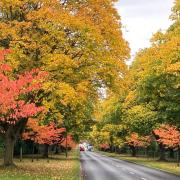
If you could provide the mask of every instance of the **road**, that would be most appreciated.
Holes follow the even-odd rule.
[[[117,159],[108,157],[94,152],[90,152],[84,151],[86,152],[81,152],[81,160],[82,172],[83,180],[180,180],[180,176],[175,175],[161,171],[143,166]]]

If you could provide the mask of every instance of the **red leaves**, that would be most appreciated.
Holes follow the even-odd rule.
[[[57,128],[57,126],[53,123],[48,124],[50,125],[39,125],[37,121],[34,119],[29,119],[27,125],[26,131],[23,134],[23,138],[24,140],[28,140],[28,139],[33,141],[36,143],[40,144],[44,144],[53,145],[53,144],[60,145],[65,147],[67,142],[67,147],[71,147],[72,148],[76,146],[76,145],[71,135],[68,135],[66,140],[65,133],[66,129],[64,128]]]
[[[134,147],[138,147],[142,145],[141,144],[139,140],[139,137],[137,133],[132,133],[127,139],[127,144]]]
[[[64,139],[63,140],[64,136],[65,128],[57,128],[55,124],[53,123],[48,124],[50,125],[42,125],[40,126],[37,121],[33,119],[29,119],[27,124],[27,128],[24,134],[23,135],[23,139],[25,140],[29,139],[35,142],[35,143],[42,144],[50,144],[48,145],[57,144],[61,144]]]
[[[13,70],[12,69],[9,65],[5,64],[2,64],[0,67],[1,70],[8,72],[9,70],[9,72]]]
[[[54,144],[58,144],[62,141],[63,137],[63,133],[65,132],[65,128],[57,128],[55,124],[54,123],[50,123],[52,124],[41,126],[40,127],[40,128],[38,132],[38,139],[39,137],[38,142],[40,144],[47,144],[51,145]]]
[[[169,124],[164,124],[162,125],[158,128],[153,131],[156,137],[157,135],[159,139],[157,140],[160,144],[161,143],[167,147],[173,148],[180,147],[180,132],[175,126],[167,125]]]
[[[100,144],[99,147],[100,149],[105,151],[109,149],[111,147],[107,144]]]
[[[151,140],[150,136],[140,136],[136,133],[132,133],[129,137],[126,138],[127,141],[126,142],[129,146],[138,147],[146,147],[150,145]]]
[[[4,73],[7,71],[11,71],[12,69],[9,65],[5,64],[3,64],[3,61],[6,55],[12,51],[8,49],[4,50],[0,50],[0,60],[2,60],[0,63],[0,121],[3,121],[9,124],[15,124],[19,119],[24,118],[28,118],[33,116],[42,111],[44,109],[41,107],[37,107],[34,102],[33,104],[31,99],[22,100],[22,95],[25,96],[29,93],[33,93],[35,91],[40,89],[41,87],[41,83],[46,75],[46,73],[42,72],[41,71],[37,69],[33,69],[33,70],[20,75],[16,75],[15,77],[10,77]]]
[[[5,72],[12,71],[12,68],[7,64],[5,64],[2,62],[0,64],[0,70],[1,72]],[[5,50],[0,50],[0,61],[2,61],[4,60],[6,55],[12,52],[10,49],[3,49]]]
[[[4,60],[5,56],[8,54],[12,53],[12,50],[10,49],[3,49],[5,50],[0,50],[0,60]]]
[[[76,146],[76,143],[74,141],[72,135],[67,135],[67,140],[66,137],[64,137],[62,143],[60,144],[59,145],[63,146],[65,148],[66,147],[66,143],[67,143],[67,147],[74,148]],[[67,142],[66,141],[67,141]]]
[[[154,136],[155,134],[158,143],[161,143],[167,147],[173,148],[180,147],[180,131],[174,126],[166,124],[162,124],[160,127],[154,130],[153,131]],[[127,142],[128,145],[136,147],[146,147],[150,144],[151,140],[150,136],[143,136],[145,137],[140,136],[136,133],[132,133],[129,137],[126,138]]]

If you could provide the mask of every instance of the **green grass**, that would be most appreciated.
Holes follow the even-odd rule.
[[[19,159],[15,159],[15,161],[16,167],[5,167],[1,166],[0,169],[0,179],[3,180],[55,180],[79,180],[80,178],[80,169],[79,152],[74,150],[74,151],[69,152],[68,158],[66,159],[64,155],[55,155],[50,158],[49,157],[49,162],[45,159],[34,160],[32,163],[30,158],[27,158],[23,159],[23,162],[20,162]]]
[[[168,172],[173,173],[180,175],[180,167],[177,167],[177,163],[173,162],[165,162],[157,161],[157,159],[148,158],[142,157],[132,157],[127,155],[123,155],[112,153],[104,152],[100,152],[100,153],[108,156],[111,157],[123,160],[125,160],[133,162],[144,165],[150,167],[160,169]]]

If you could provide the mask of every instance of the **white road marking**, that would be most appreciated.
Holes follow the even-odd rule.
[[[136,174],[133,172],[128,172],[131,174]]]
[[[148,179],[142,178],[140,179],[145,180],[146,180]]]

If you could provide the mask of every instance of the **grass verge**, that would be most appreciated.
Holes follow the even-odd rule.
[[[172,173],[180,175],[180,167],[177,167],[177,163],[173,162],[161,162],[156,160],[156,159],[141,157],[134,157],[128,156],[112,153],[104,152],[100,151],[99,153],[100,153],[107,156],[119,159],[128,161],[144,165],[149,167],[158,169],[166,171]]]
[[[1,166],[0,169],[0,179],[3,180],[55,180],[79,180],[80,178],[80,170],[79,151],[75,150],[70,152],[69,153],[67,160],[64,154],[52,156],[49,160],[45,159],[34,160],[32,163],[30,158],[25,158],[21,163],[18,158],[14,160],[16,167],[5,167]],[[0,162],[2,161],[1,159]]]

